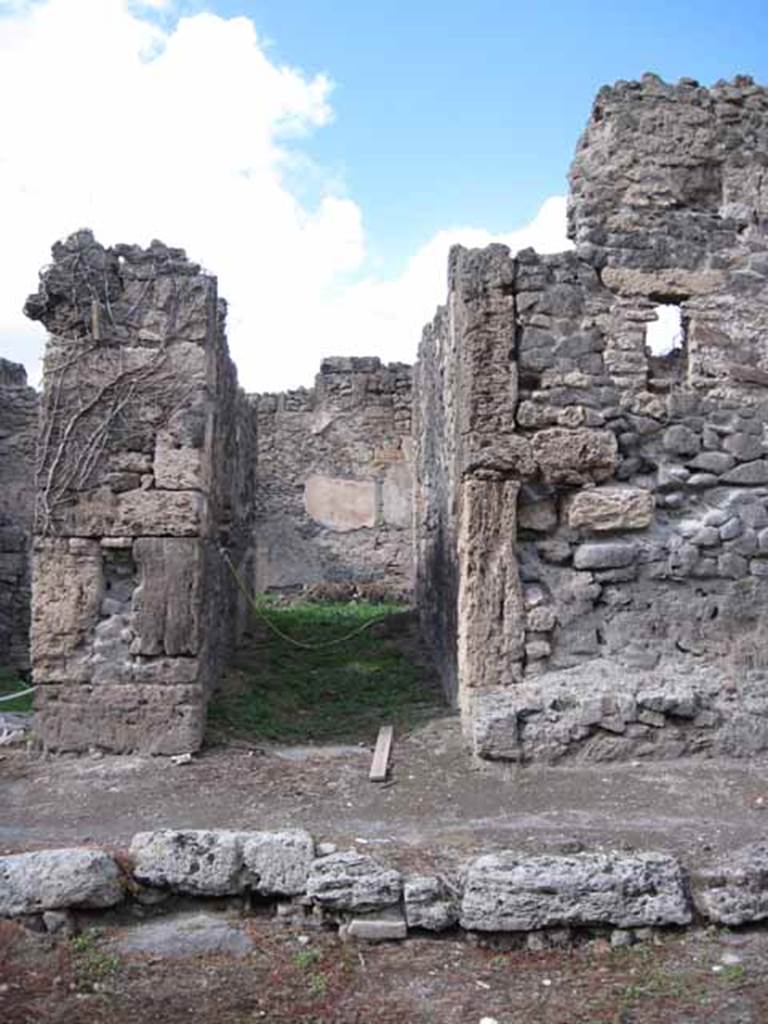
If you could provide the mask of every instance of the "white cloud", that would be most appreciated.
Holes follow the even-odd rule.
[[[0,95],[13,98],[0,106],[0,219],[4,229],[0,257],[0,353],[25,362],[33,374],[42,342],[39,330],[25,322],[19,311],[53,240],[88,225],[104,243],[164,241],[181,246],[219,276],[221,293],[230,300],[229,341],[246,388],[265,391],[308,382],[325,354],[378,354],[387,359],[413,359],[421,327],[444,296],[445,255],[453,240],[480,246],[497,239],[518,248],[531,243],[543,251],[564,248],[564,199],[548,199],[529,228],[500,239],[471,228],[440,232],[417,252],[398,279],[386,281],[365,275],[365,241],[361,208],[327,181],[317,204],[302,203],[289,189],[287,172],[302,168],[301,138],[330,122],[330,81],[271,63],[250,19],[201,14],[169,21],[170,0],[131,3],[126,0],[0,0]],[[165,11],[164,30],[152,14]]]

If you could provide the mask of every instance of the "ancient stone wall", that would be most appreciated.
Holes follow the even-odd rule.
[[[687,79],[673,87],[648,77],[600,91],[571,172],[570,230],[576,251],[542,258],[529,249],[513,257],[502,247],[451,253],[448,303],[423,337],[418,370],[417,535],[419,594],[428,639],[455,616],[455,629],[436,649],[448,691],[459,701],[478,753],[491,758],[656,756],[700,752],[750,753],[768,747],[768,647],[765,640],[768,592],[768,181],[768,93],[744,78],[706,90]],[[663,304],[679,308],[681,336],[669,352],[651,352],[648,331]]]
[[[253,396],[258,415],[258,452],[256,502],[256,584],[259,591],[288,589],[322,583],[376,584],[397,595],[409,595],[412,587],[411,369],[403,364],[382,365],[378,358],[330,358],[323,361],[314,388]]]
[[[34,502],[35,445],[37,434],[38,399],[35,390],[27,385],[26,372],[22,366],[0,359],[0,666],[23,672],[29,668],[30,551]]]
[[[239,392],[224,333],[224,304],[218,301],[216,280],[187,259],[183,251],[154,242],[147,250],[123,245],[105,250],[86,230],[53,247],[53,264],[42,273],[39,292],[28,299],[25,311],[48,328],[38,461],[31,643],[38,731],[48,747],[66,749],[101,748],[170,753],[195,749],[202,740],[206,701],[224,656],[234,642],[238,619],[234,585],[222,556],[223,549],[241,569],[247,560],[253,492],[250,455],[256,442],[251,407]]]

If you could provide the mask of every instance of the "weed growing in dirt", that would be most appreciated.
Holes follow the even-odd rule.
[[[77,990],[82,991],[94,991],[117,975],[121,967],[121,961],[118,955],[104,952],[98,947],[99,931],[93,929],[70,939],[70,946],[74,955],[73,964]]]
[[[221,693],[213,698],[208,716],[213,739],[233,735],[250,740],[264,739],[279,742],[372,741],[381,722],[390,722],[400,729],[414,727],[444,709],[439,691],[428,670],[414,656],[413,628],[400,606],[361,602],[344,604],[297,604],[285,607],[262,603],[263,612],[280,632],[301,643],[313,645],[312,649],[299,648],[259,623],[256,632],[239,652]]]
[[[22,681],[13,671],[0,666],[0,696],[5,696],[28,688],[29,684]],[[0,711],[26,712],[32,710],[32,695],[29,694],[16,700],[4,701],[0,704]]]

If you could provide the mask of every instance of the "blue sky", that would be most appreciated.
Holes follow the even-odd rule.
[[[527,4],[496,0],[387,2],[228,2],[214,5],[225,15],[246,14],[271,42],[275,57],[311,71],[325,71],[334,80],[335,123],[314,138],[310,152],[328,165],[340,168],[350,192],[364,200],[367,226],[379,254],[387,261],[403,259],[429,235],[451,223],[474,224],[504,232],[530,219],[546,196],[563,192],[568,165],[598,87],[621,78],[636,78],[651,69],[669,81],[687,75],[708,84],[742,71],[768,83],[768,3],[763,0],[725,4],[716,0],[620,2],[557,0]]]
[[[188,248],[190,255],[218,274],[221,292],[230,300],[229,337],[242,379],[249,391],[309,384],[322,356],[378,353],[386,359],[414,360],[421,328],[444,296],[446,253],[451,242],[482,246],[493,240],[552,252],[564,247],[564,201],[568,165],[599,86],[652,70],[668,80],[691,75],[706,84],[744,72],[768,84],[768,3],[764,0],[620,3],[614,2],[516,4],[494,0],[368,3],[258,0],[0,0],[0,93],[15,100],[0,106],[0,275],[0,354],[25,362],[34,378],[44,336],[18,313],[53,240],[86,225],[104,242],[162,240]]]

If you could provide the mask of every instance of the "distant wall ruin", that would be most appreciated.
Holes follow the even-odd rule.
[[[234,585],[221,557],[224,550],[241,570],[247,560],[253,499],[249,453],[254,447],[252,412],[238,386],[224,336],[224,306],[217,299],[216,281],[186,259],[184,252],[155,243],[146,251],[132,245],[103,249],[88,231],[82,231],[53,247],[53,264],[42,273],[39,292],[28,299],[25,312],[48,329],[38,452],[31,648],[36,695],[37,729],[45,745],[57,749],[101,748],[166,753],[195,750],[202,741],[206,702],[226,654],[234,645],[238,619]]]
[[[256,584],[259,591],[292,589],[325,582],[334,583],[372,584],[381,592],[409,597],[413,588],[412,507],[411,368],[403,364],[382,365],[378,358],[349,357],[324,359],[313,388],[253,397],[258,413],[258,450],[256,476]]]
[[[768,391],[768,93],[745,78],[707,90],[687,79],[672,87],[648,75],[642,81],[601,89],[572,167],[569,229],[576,252],[540,257],[529,249],[513,257],[504,246],[451,252],[448,303],[424,334],[417,373],[417,601],[449,694],[459,705],[478,754],[492,758],[657,756],[715,750],[743,754],[768,747]],[[653,356],[645,333],[663,303],[680,309],[681,335],[669,354]]]
[[[35,448],[38,418],[38,398],[35,390],[27,385],[26,372],[22,366],[0,359],[0,666],[7,666],[17,671],[26,671],[29,667],[30,554],[34,500]]]

